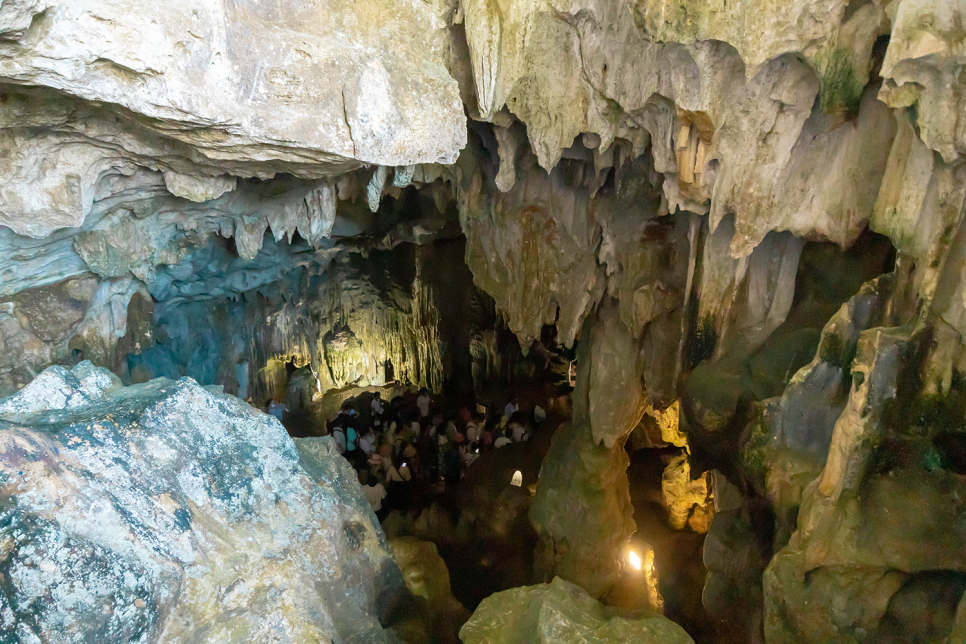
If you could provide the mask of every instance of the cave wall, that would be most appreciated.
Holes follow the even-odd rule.
[[[340,2],[191,6],[12,0],[0,8],[0,395],[13,393],[49,365],[89,359],[135,382],[162,374],[230,384],[248,361],[252,394],[271,396],[287,363],[311,367],[321,389],[380,382],[386,359],[410,382],[467,393],[467,374],[499,374],[495,334],[461,321],[488,318],[454,255],[462,254],[476,287],[492,300],[524,352],[553,324],[561,343],[580,352],[573,419],[556,438],[537,487],[534,515],[546,575],[561,574],[599,597],[613,582],[631,525],[623,444],[647,407],[661,411],[678,401],[694,474],[715,469],[715,480],[733,488],[708,532],[708,611],[746,601],[748,638],[769,641],[876,641],[920,635],[903,602],[943,607],[937,633],[965,628],[960,563],[944,554],[961,550],[962,441],[966,318],[964,11],[962,0],[643,1],[542,3],[529,0],[397,1],[376,10]],[[587,559],[597,526],[608,526],[604,547]],[[558,526],[552,517],[575,509],[583,521]]]

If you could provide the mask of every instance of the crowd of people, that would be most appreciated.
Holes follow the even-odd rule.
[[[337,449],[358,472],[366,496],[380,520],[394,509],[406,511],[420,500],[445,489],[451,489],[458,484],[465,470],[483,453],[509,444],[529,440],[533,427],[546,420],[546,413],[538,404],[525,416],[516,400],[509,401],[500,414],[484,414],[461,408],[448,415],[443,413],[426,389],[421,389],[416,397],[402,395],[385,402],[377,391],[367,408],[357,409],[347,402],[328,424],[327,430],[335,441]]]

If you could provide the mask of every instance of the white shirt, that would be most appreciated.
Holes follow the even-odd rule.
[[[380,398],[373,398],[371,404],[371,408],[374,414],[381,414],[384,409]]]
[[[375,448],[375,437],[371,434],[367,434],[359,439],[359,448],[368,456],[372,454]]]
[[[381,483],[378,483],[374,486],[364,485],[362,488],[367,499],[374,512],[381,510],[382,501],[387,495],[385,488]]]
[[[506,445],[510,444],[512,441],[508,438],[504,436],[499,436],[494,443],[494,447],[499,448]]]
[[[427,417],[429,413],[430,399],[427,395],[422,395],[417,398],[417,407],[419,408],[421,417]]]
[[[504,414],[507,418],[511,418],[518,410],[518,407],[514,405],[512,402],[508,402],[504,409]]]
[[[340,427],[335,429],[332,434],[335,441],[337,450],[339,454],[344,454],[346,447],[345,441],[346,439],[344,430]]]
[[[521,425],[517,423],[513,423],[510,427],[511,427],[513,440],[515,442],[522,442],[526,433],[526,429]]]
[[[467,424],[466,431],[467,443],[476,442],[479,438],[480,433],[478,428],[476,424],[472,422]]]

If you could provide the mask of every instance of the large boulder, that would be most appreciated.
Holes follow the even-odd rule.
[[[327,443],[311,444],[302,456],[279,423],[237,399],[200,386],[188,378],[175,382],[163,379],[124,388],[113,374],[84,362],[71,370],[52,366],[13,397],[0,401],[0,566],[4,581],[0,595],[0,640],[26,642],[309,642],[390,642],[377,617],[402,590],[402,578],[386,546],[385,537],[344,462]]]
[[[568,642],[646,644],[693,644],[692,640],[682,628],[665,617],[655,614],[632,614],[600,604],[579,587],[557,577],[550,583],[513,589],[495,594],[483,601],[477,610],[459,633],[464,644],[517,644],[523,642],[534,644]]]

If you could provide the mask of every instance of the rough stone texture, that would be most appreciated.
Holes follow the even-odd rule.
[[[89,215],[79,229],[60,230],[38,241],[18,235],[6,228],[0,230],[0,273],[5,279],[0,293],[7,294],[85,272],[93,272],[103,277],[121,277],[131,274],[148,283],[154,282],[158,266],[177,264],[187,256],[192,248],[203,245],[215,234],[234,239],[239,256],[247,260],[253,260],[261,250],[266,231],[270,230],[276,241],[298,234],[315,248],[325,247],[336,220],[336,189],[326,181],[300,182],[289,178],[263,182],[247,182],[220,198],[199,205],[170,195],[165,187],[165,178],[161,173],[144,170],[131,171],[128,175],[110,177],[100,181]]]
[[[843,2],[742,2],[725,10],[713,3],[617,2],[548,5],[528,0],[488,2],[474,0],[465,4],[465,22],[481,118],[507,128],[506,110],[526,125],[527,136],[541,166],[550,170],[583,133],[595,160],[613,155],[615,138],[632,142],[635,157],[651,142],[655,169],[666,177],[663,187],[669,207],[711,213],[712,229],[729,213],[735,213],[737,234],[730,244],[735,257],[748,255],[770,229],[791,229],[802,235],[822,235],[843,244],[851,243],[868,218],[882,174],[880,156],[891,140],[887,110],[864,95],[875,37],[888,32],[889,23],[880,3],[869,3],[847,10]],[[848,181],[840,169],[847,165],[864,174],[862,181]],[[842,124],[842,113],[859,113],[858,120]],[[816,193],[815,188],[831,183],[841,187]]]
[[[607,306],[600,313],[600,317],[590,330],[589,364],[582,364],[580,369],[589,370],[588,412],[590,425],[594,441],[609,449],[627,436],[640,421],[644,414],[647,399],[643,381],[642,360],[634,337],[621,320],[616,306]]]
[[[588,212],[590,194],[585,190],[568,190],[561,172],[548,174],[535,169],[517,181],[512,191],[506,195],[489,196],[488,191],[469,196],[461,208],[462,227],[468,239],[467,262],[479,287],[495,298],[499,307],[508,313],[508,326],[519,336],[522,347],[528,347],[535,338],[539,338],[542,324],[558,322],[562,343],[571,346],[588,308],[600,297],[599,270],[596,259],[598,231]]]
[[[9,299],[0,300],[0,394],[9,395],[28,382],[49,365],[59,363],[75,364],[83,358],[99,366],[115,368],[118,342],[127,332],[128,303],[136,293],[147,294],[141,283],[128,277],[100,281],[88,273],[53,284],[21,291]]]
[[[408,590],[415,597],[420,609],[428,618],[428,633],[413,633],[406,639],[415,643],[429,641],[430,637],[441,637],[446,641],[457,641],[459,629],[466,621],[471,614],[453,597],[450,586],[450,576],[445,563],[438,553],[436,545],[429,541],[421,541],[413,537],[401,537],[392,539],[389,544],[394,559],[400,568]],[[405,630],[405,627],[397,628],[397,632]]]
[[[555,577],[551,583],[512,589],[491,596],[484,601],[460,631],[461,640],[466,644],[515,644],[521,642],[537,644],[550,644],[560,642],[582,642],[600,644],[621,642],[643,644],[689,644],[694,641],[677,625],[660,615],[623,614],[619,609],[604,607],[579,587]]]
[[[300,453],[277,421],[234,398],[205,389],[190,380],[160,380],[123,389],[115,375],[84,362],[70,371],[53,366],[13,397],[0,401],[0,463],[3,503],[4,588],[0,596],[3,639],[24,642],[59,641],[115,641],[218,642],[393,641],[375,617],[403,583],[380,530],[349,468],[326,438]]]
[[[938,0],[903,0],[894,7],[893,25],[889,45],[882,67],[882,76],[886,81],[879,96],[887,105],[897,108],[915,105],[922,141],[931,149],[939,152],[948,164],[966,153],[966,122],[963,117],[964,95],[963,80],[959,71],[966,60],[966,48],[962,37],[963,25],[962,21],[963,9],[961,3]]]
[[[626,473],[629,460],[621,442],[610,448],[595,444],[587,424],[567,424],[558,429],[542,466],[529,518],[542,539],[537,551],[537,570],[546,577],[556,575],[578,584],[593,596],[600,597],[615,583],[621,571],[625,545],[635,530]]]
[[[684,529],[686,525],[696,532],[707,532],[713,514],[709,507],[709,494],[711,490],[709,483],[710,476],[706,473],[695,480],[691,479],[691,470],[685,454],[671,458],[662,474],[662,491],[664,503],[668,510],[671,527],[677,530]]]
[[[594,597],[601,597],[614,585],[620,575],[625,548],[635,529],[626,471],[630,460],[623,444],[644,411],[622,432],[613,431],[614,440],[609,447],[596,439],[592,430],[589,393],[593,390],[594,374],[600,371],[588,366],[598,359],[586,341],[579,346],[578,363],[585,366],[578,371],[578,381],[574,396],[574,416],[572,422],[561,425],[554,434],[550,448],[542,463],[529,518],[541,539],[536,554],[537,579],[557,576],[578,584]],[[590,333],[595,326],[592,319],[585,323],[584,333]],[[608,396],[619,395],[613,390]]]
[[[440,389],[444,375],[456,368],[443,362],[445,349],[440,342],[448,322],[442,319],[443,308],[452,302],[439,284],[420,273],[426,261],[432,261],[432,252],[407,245],[392,251],[371,251],[365,256],[352,254],[330,267],[328,254],[316,251],[303,242],[290,244],[268,241],[255,261],[245,262],[218,244],[191,253],[182,264],[162,270],[150,288],[160,302],[154,320],[164,340],[149,350],[127,357],[127,373],[144,372],[149,378],[188,375],[204,383],[222,382],[233,392],[236,364],[260,365],[251,372],[249,394],[260,400],[285,393],[287,362],[311,369],[311,393],[322,393],[348,386],[385,385],[389,367],[395,380]],[[452,362],[455,346],[445,354]]]
[[[150,3],[19,1],[5,2],[0,17],[0,82],[43,89],[42,97],[64,96],[59,100],[37,100],[43,111],[13,119],[1,136],[6,169],[0,191],[0,222],[23,234],[42,236],[59,227],[80,225],[89,211],[98,177],[135,166],[166,170],[166,183],[173,194],[198,201],[224,193],[234,180],[222,175],[271,177],[279,170],[314,176],[352,168],[360,162],[394,166],[425,162],[452,162],[465,142],[465,125],[458,87],[446,68],[447,34],[435,6],[401,0],[370,11],[348,3],[284,3],[270,7],[251,1],[199,8],[189,1],[160,6]]]

